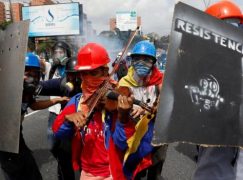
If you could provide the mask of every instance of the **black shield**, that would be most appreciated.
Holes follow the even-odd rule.
[[[243,125],[242,110],[242,88],[243,62],[242,58],[243,54],[243,48],[242,44],[243,30],[208,15],[203,12],[182,3],[178,3],[175,7],[172,29],[165,74],[165,78],[160,99],[160,104],[155,124],[155,133],[153,143],[190,142],[190,143],[214,145],[232,145],[234,146],[243,145],[242,135],[243,131],[241,127]]]
[[[0,80],[1,84],[0,93],[0,101],[1,105],[0,112],[0,150],[3,151],[13,152],[17,153],[19,148],[19,137],[21,113],[21,105],[23,85],[23,79],[25,63],[25,55],[27,51],[27,43],[28,37],[29,21],[21,21],[23,22],[13,23],[8,26],[6,30],[0,32],[1,36],[0,43]]]

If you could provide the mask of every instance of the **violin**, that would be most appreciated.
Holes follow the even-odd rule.
[[[117,104],[118,96],[120,95],[127,96],[127,97],[131,96],[131,93],[129,88],[127,87],[120,87],[115,91],[108,91],[106,94],[107,99],[106,100],[105,104],[105,108],[110,111],[116,110],[117,108]],[[133,104],[135,104],[141,107],[147,111],[153,113],[155,109],[153,108],[155,107],[151,107],[139,100],[135,99],[133,99]]]
[[[93,115],[95,111],[95,109],[103,107],[107,110],[110,111],[116,111],[118,108],[118,96],[120,95],[129,97],[132,94],[130,88],[128,87],[123,87],[115,88],[117,87],[112,84],[107,85],[107,87],[106,92],[102,92],[102,94],[99,90],[94,93],[95,95],[92,96],[87,102],[88,105],[96,104],[96,107],[91,111],[89,111],[87,118],[86,124],[84,128],[85,130],[87,127],[87,126],[92,118]],[[147,111],[152,114],[155,113],[156,109],[155,106],[151,107],[137,99],[133,99],[133,104],[135,104],[141,107]],[[96,97],[102,95],[100,94],[104,95],[100,98],[99,97],[99,101],[95,101],[92,97]]]

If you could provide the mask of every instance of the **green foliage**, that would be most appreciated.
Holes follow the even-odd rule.
[[[1,30],[5,30],[6,29],[8,25],[12,23],[12,21],[5,21],[0,24],[0,28]]]

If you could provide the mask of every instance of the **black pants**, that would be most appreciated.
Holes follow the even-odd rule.
[[[22,131],[20,134],[19,154],[4,152],[0,151],[0,159],[1,167],[4,173],[6,180],[42,180],[42,177],[34,158],[29,148],[27,147],[23,138]]]
[[[72,139],[57,139],[54,135],[52,130],[52,126],[54,121],[57,116],[55,113],[50,112],[49,116],[48,125],[48,138],[50,145],[50,150],[53,155],[56,159],[58,164],[57,171],[58,176],[58,180],[75,180],[75,175],[74,171],[72,167],[72,162],[71,147],[71,143]]]
[[[52,151],[51,151],[53,155],[56,159],[58,163],[57,171],[58,173],[58,180],[75,180],[75,176],[74,171],[72,167],[71,154],[70,152],[67,152],[61,148],[55,148],[57,149],[52,149]]]

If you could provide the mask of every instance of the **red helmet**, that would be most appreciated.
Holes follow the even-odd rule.
[[[211,15],[217,18],[221,19],[232,18],[236,18],[242,20],[243,20],[243,16],[240,9],[237,5],[230,1],[224,0],[222,0],[212,5],[205,10],[206,13]]]
[[[92,70],[104,65],[105,65],[110,62],[110,59],[107,52],[104,47],[96,43],[89,43],[84,46],[85,47],[80,48],[77,57],[77,63],[74,69],[77,70]]]

